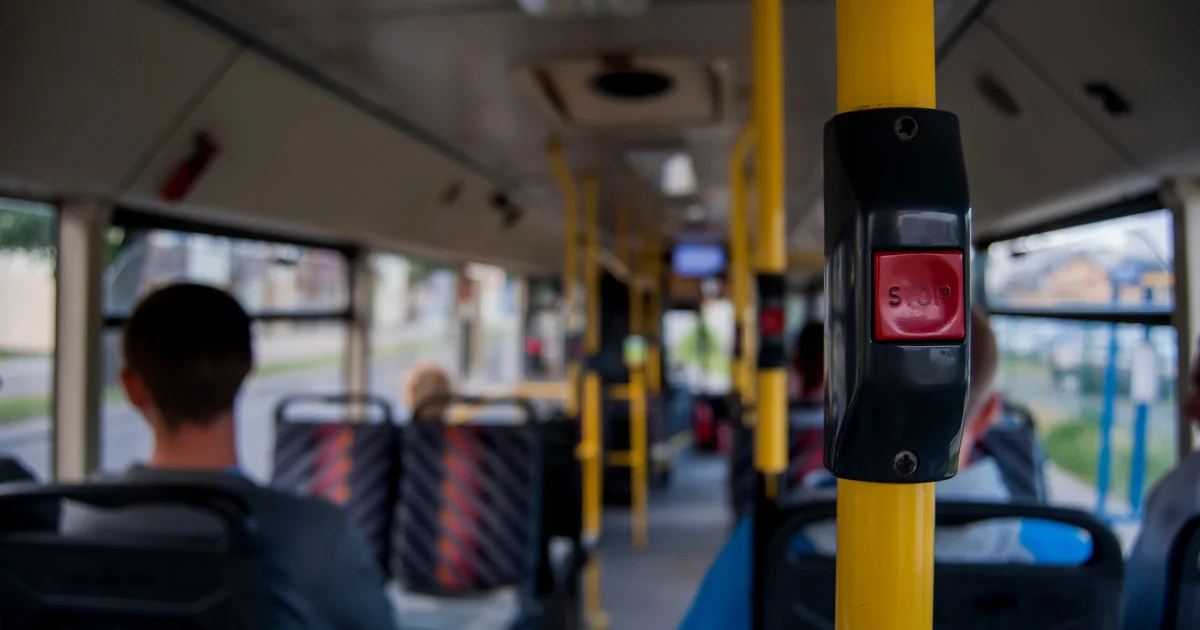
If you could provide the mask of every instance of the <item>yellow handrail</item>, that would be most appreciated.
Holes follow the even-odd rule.
[[[753,123],[746,123],[740,132],[730,157],[729,166],[729,176],[731,195],[730,239],[731,251],[729,281],[735,312],[735,324],[743,354],[734,357],[732,369],[732,384],[734,394],[740,398],[744,404],[752,403],[756,396],[754,384],[754,363],[751,359],[749,340],[751,336],[750,289],[751,272],[746,189],[745,161],[754,144],[756,131]]]
[[[646,547],[648,536],[648,478],[647,415],[644,364],[639,356],[636,361],[628,363],[628,392],[630,428],[629,470],[630,468],[632,534],[634,547],[640,549]],[[643,292],[635,272],[627,283],[629,304],[629,335],[633,337],[641,336],[643,321]],[[630,254],[628,249],[630,211],[628,205],[618,209],[618,230],[623,253]],[[637,267],[629,255],[630,269]]]
[[[783,46],[782,0],[753,0],[754,68],[754,117],[757,130],[756,152],[758,229],[756,246],[757,256],[756,266],[760,284],[766,278],[783,276],[787,263],[785,226]],[[773,499],[776,486],[770,481],[787,468],[786,432],[787,414],[786,370],[779,366],[760,367],[758,371],[757,417],[755,459],[757,469],[768,477],[767,490]]]
[[[578,330],[578,308],[576,282],[579,269],[578,252],[578,193],[574,177],[567,165],[564,157],[561,141],[554,139],[548,144],[548,155],[550,164],[563,196],[564,218],[564,257],[562,277],[562,290],[564,306],[564,331],[570,340]],[[568,387],[565,412],[570,417],[577,417],[579,410],[579,364],[576,357],[568,356],[566,363],[566,378]]]
[[[928,630],[932,627],[934,512],[934,484],[884,484],[840,479],[838,484],[836,629],[841,630],[873,630],[884,627],[899,630]],[[885,107],[935,108],[934,0],[838,0],[837,10],[838,113]]]

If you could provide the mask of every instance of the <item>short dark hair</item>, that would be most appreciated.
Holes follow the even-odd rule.
[[[820,322],[810,322],[804,326],[797,336],[794,351],[794,363],[804,381],[804,388],[809,389],[810,385],[823,379],[824,365],[824,325]]]
[[[209,425],[218,415],[232,410],[240,388],[253,366],[251,320],[233,297],[218,288],[196,284],[174,284],[154,291],[139,303],[125,325],[123,343],[125,365],[142,379],[169,429],[185,424]]]

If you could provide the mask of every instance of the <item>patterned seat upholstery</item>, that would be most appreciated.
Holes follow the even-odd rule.
[[[449,426],[440,423],[418,422],[408,427],[404,442],[403,473],[392,566],[401,584],[410,592],[447,597],[464,597],[510,586],[531,594],[536,577],[540,542],[542,479],[542,437],[537,425],[481,426],[471,425]]]
[[[391,553],[391,535],[400,480],[401,429],[391,422],[390,408],[385,414],[382,422],[318,422],[286,418],[286,407],[297,404],[303,399],[284,400],[277,410],[277,428],[272,486],[305,496],[320,497],[344,507],[359,526],[372,551],[386,571]],[[343,401],[335,397],[324,397],[325,401]],[[375,406],[387,404],[376,400]]]

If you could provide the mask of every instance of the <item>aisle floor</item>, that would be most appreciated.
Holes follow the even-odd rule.
[[[718,456],[683,453],[669,488],[651,493],[649,513],[649,544],[645,550],[633,550],[631,543],[631,526],[628,509],[608,509],[605,514],[603,552],[603,603],[612,620],[611,630],[674,630],[682,619],[708,566],[716,555],[730,530],[731,520],[725,494],[726,481],[725,464]]]

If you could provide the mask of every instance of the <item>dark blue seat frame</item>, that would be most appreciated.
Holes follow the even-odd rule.
[[[937,526],[958,526],[998,518],[1028,518],[1066,524],[1086,531],[1092,537],[1092,556],[1080,566],[1021,564],[937,564],[935,573],[934,629],[939,630],[1002,628],[1028,630],[1114,630],[1119,626],[1124,565],[1120,545],[1114,534],[1098,519],[1079,511],[1028,504],[999,505],[978,503],[938,502]],[[793,542],[804,526],[836,518],[836,501],[821,501],[778,510],[764,538],[767,544],[756,556],[756,627],[765,630],[813,630],[833,627],[836,561],[833,557],[798,555],[793,550]]]
[[[1171,547],[1166,585],[1166,594],[1162,619],[1162,630],[1186,630],[1200,627],[1200,514],[1190,519],[1181,529],[1174,539]]]
[[[0,626],[8,630],[48,630],[62,628],[192,628],[196,630],[265,629],[262,574],[256,552],[254,519],[238,496],[215,488],[159,484],[63,485],[12,484],[0,487],[0,567],[4,567],[5,579],[0,580]],[[64,499],[100,508],[120,508],[152,504],[184,505],[215,515],[226,526],[223,546],[186,546],[118,544],[59,534],[56,527],[31,529],[23,514],[59,504]]]

